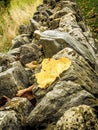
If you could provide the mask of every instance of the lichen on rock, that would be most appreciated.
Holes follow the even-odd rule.
[[[77,107],[72,107],[72,108],[66,111],[65,112],[64,114],[57,123],[56,127],[57,126],[55,130],[98,130],[98,120],[95,114],[93,109],[90,107],[85,105],[81,105]]]

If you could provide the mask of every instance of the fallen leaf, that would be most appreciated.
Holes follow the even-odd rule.
[[[58,76],[59,78],[59,76],[63,71],[68,70],[71,64],[71,60],[68,58],[61,58],[57,60],[52,58],[50,59],[51,58],[47,58],[43,60],[42,64],[42,68],[40,72],[36,74],[35,75],[35,76],[37,80],[37,82],[40,88],[45,88],[50,85],[55,81]]]
[[[37,62],[38,61],[33,61],[27,64],[26,65],[27,68],[34,69],[39,65]]]

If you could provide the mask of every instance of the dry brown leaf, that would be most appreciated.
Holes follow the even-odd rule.
[[[37,62],[38,61],[33,61],[27,64],[26,65],[27,68],[34,69],[39,65]]]
[[[57,77],[59,77],[60,74],[64,71],[68,69],[69,69],[69,68],[71,64],[71,60],[68,58],[61,58],[57,60],[56,60],[52,58],[51,59],[47,58],[48,59],[44,59],[42,63],[42,67],[41,72],[36,74],[35,77],[36,75],[37,82],[40,88],[45,88],[53,83]]]

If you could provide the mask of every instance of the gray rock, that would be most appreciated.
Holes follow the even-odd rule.
[[[4,53],[0,53],[0,66],[6,65],[15,61],[15,57],[14,56],[9,54],[9,55]]]
[[[34,14],[33,19],[40,23],[40,25],[45,26],[47,26],[47,22],[49,21],[49,16],[51,16],[53,14],[51,9],[48,9],[46,5],[44,5],[44,4],[39,6],[38,5],[37,10]]]
[[[77,107],[72,107],[71,109],[67,110],[57,123],[57,127],[53,129],[56,130],[76,130],[74,129],[79,130],[98,130],[98,120],[95,114],[93,109],[90,107],[85,105],[81,105]]]
[[[40,26],[40,24],[33,19],[31,19],[30,22],[30,30],[32,34],[33,34],[35,30],[39,30]]]
[[[12,40],[12,45],[11,49],[17,48],[21,46],[22,45],[27,44],[31,42],[30,35],[28,34],[22,34],[16,37],[16,38]]]
[[[45,32],[41,33],[40,42],[43,46],[43,50],[45,54],[46,58],[47,57],[50,55],[49,51],[50,49],[52,53],[51,56],[56,53],[58,52],[56,50],[55,53],[53,53],[54,51],[54,46],[52,49],[51,43],[52,43],[56,46],[58,47],[58,49],[59,51],[61,47],[62,50],[65,46],[68,46],[72,48],[78,52],[80,54],[87,60],[91,63],[93,67],[94,67],[93,65],[98,66],[96,62],[96,56],[94,51],[91,45],[90,45],[87,41],[85,45],[82,43],[78,41],[73,37],[67,33],[66,32],[62,32],[57,30],[46,30],[48,31],[43,31]],[[50,42],[48,42],[50,38],[52,42]],[[62,39],[60,40],[59,41],[58,40],[58,39]],[[56,42],[53,43],[54,42],[52,41],[56,41]],[[62,46],[62,42],[63,40],[63,44]],[[59,42],[57,44],[57,41],[58,41]],[[49,53],[48,55],[46,54]]]
[[[97,52],[98,48],[95,47],[95,42],[92,37],[92,35],[89,28],[84,22],[77,5],[74,0],[65,1],[63,0],[43,0],[44,4],[39,6],[34,14],[33,18],[31,21],[31,25],[28,25],[28,27],[23,27],[24,31],[28,31],[26,33],[16,38],[12,47],[13,51],[11,50],[8,52],[13,55],[15,61],[16,60],[20,60],[23,65],[32,61],[36,60],[40,63],[44,56],[48,58],[53,56],[53,58],[57,59],[63,57],[68,57],[71,61],[71,65],[68,70],[65,71],[57,77],[55,81],[45,89],[38,88],[34,74],[40,71],[41,65],[33,71],[28,69],[24,70],[23,66],[18,62],[13,62],[13,60],[8,60],[8,65],[5,59],[3,63],[1,57],[0,62],[1,66],[0,81],[0,90],[1,94],[0,96],[4,95],[14,97],[17,91],[20,86],[26,87],[32,83],[35,85],[32,91],[37,100],[36,106],[31,110],[31,104],[26,100],[17,98],[8,103],[2,108],[1,112],[6,111],[12,112],[13,109],[15,117],[11,125],[8,125],[11,118],[12,117],[8,117],[7,122],[3,118],[0,120],[5,122],[3,129],[7,130],[6,126],[10,129],[29,130],[27,129],[42,130],[55,130],[66,128],[70,130],[70,125],[74,129],[81,128],[82,130],[91,129],[98,130],[98,116],[97,118],[98,110],[98,76],[97,72],[98,68],[98,58]],[[39,46],[41,43],[43,47],[43,51]],[[18,48],[18,51],[15,51],[15,48]],[[3,66],[5,62],[7,65]],[[20,57],[17,59],[17,55]],[[32,39],[34,41],[31,43]]]
[[[48,22],[49,25],[47,26],[51,29],[55,29],[59,27],[60,18],[56,18],[58,19],[54,19]]]
[[[16,111],[17,114],[25,117],[26,119],[26,116],[28,116],[30,112],[33,108],[33,106],[30,101],[26,98],[20,97],[15,97],[13,98],[6,103],[5,105],[0,108],[1,111],[5,110],[8,111],[12,110]],[[21,118],[22,117],[18,117],[19,120],[20,118],[23,123],[23,119],[25,122],[25,119]]]
[[[29,34],[28,31],[28,26],[23,24],[21,25],[20,26],[18,32],[19,30],[19,34]]]
[[[0,109],[1,110],[0,113],[0,130],[4,130],[2,129],[6,130],[10,129],[11,130],[22,130],[22,125],[23,127],[26,123],[26,118],[33,107],[31,103],[25,98],[21,98],[17,97],[10,100],[10,101],[5,104],[6,105],[1,108]]]
[[[20,51],[20,62],[24,65],[32,61],[33,61],[37,60],[37,62],[40,58],[42,54],[41,55],[40,49],[39,49],[37,44],[32,44],[34,43],[26,45],[21,46]]]
[[[16,57],[20,55],[20,47],[16,48],[8,51],[8,53],[6,54],[10,55],[14,55],[16,60]]]
[[[56,3],[56,1],[54,0],[43,0],[44,5],[45,4],[49,4],[52,8],[55,7]]]
[[[38,22],[39,22],[41,26],[47,26],[47,22],[49,18],[49,16],[47,12],[46,11],[42,11],[40,12],[38,11],[34,13],[33,19]]]
[[[0,73],[1,73],[3,68],[0,66]]]
[[[7,95],[5,96],[11,97],[15,96],[15,95],[17,92],[19,86],[26,87],[27,87],[29,82],[27,73],[26,72],[20,63],[21,62],[12,62],[14,63],[10,64],[10,68],[5,71],[0,73],[0,91],[3,93],[0,93],[0,96]]]
[[[59,38],[55,39],[57,40],[50,38],[52,37],[49,38],[45,37],[41,37],[39,41],[40,44],[42,45],[44,54],[46,58],[51,57],[58,52],[63,49],[66,45],[64,42],[65,41]]]
[[[90,35],[90,30],[88,26],[84,25],[86,26],[83,25],[83,21],[81,22],[77,22],[76,18],[74,14],[74,12],[69,11],[69,13],[68,13],[60,19],[60,21],[59,28],[60,26],[63,30],[61,31],[64,31],[68,33],[75,38],[80,42],[82,43],[80,44],[83,44],[87,46],[88,42],[90,44],[89,48],[91,49],[90,45],[91,47],[92,45],[92,47],[95,51],[96,48],[94,44],[94,41],[90,39],[92,39],[92,36],[90,36],[91,34]]]
[[[14,130],[22,130],[21,127],[21,126],[18,121],[17,119],[17,115],[15,111],[11,110],[12,111],[0,111],[0,130],[9,130],[7,129]]]
[[[13,63],[15,60],[15,56],[14,56],[10,54],[8,54],[0,53],[0,65],[2,69],[1,68],[1,72],[2,72],[8,69],[9,67],[10,69],[10,63]]]
[[[48,122],[55,123],[56,123],[61,116],[63,115],[64,111],[69,109],[74,106],[77,106],[83,104],[88,105],[92,107],[97,108],[98,106],[97,100],[94,96],[94,95],[98,96],[98,86],[97,82],[98,80],[95,72],[93,72],[93,71],[89,65],[85,60],[85,59],[72,49],[70,48],[66,48],[60,52],[53,57],[57,59],[61,57],[67,57],[72,60],[72,64],[68,70],[64,72],[57,78],[55,82],[46,89],[42,90],[44,89],[37,88],[33,90],[32,90],[36,97],[38,102],[37,106],[36,106],[30,114],[28,118],[28,124],[32,126],[32,128],[36,129],[42,127],[47,127],[50,123]]]
[[[39,12],[43,12],[43,11],[47,12],[48,17],[49,16],[53,14],[51,9],[47,8],[47,6],[43,4],[41,6],[40,4],[37,8],[38,13]]]
[[[62,9],[53,14],[54,15],[50,17],[53,17],[55,19],[59,18],[63,18],[61,17],[63,16],[70,13],[75,13],[73,10],[68,7],[66,7]],[[65,20],[65,22],[66,22],[66,21]]]
[[[40,128],[44,123],[44,127],[48,127],[46,126],[50,123],[49,122],[53,123],[51,122],[57,122],[60,117],[61,117],[65,110],[67,110],[73,106],[77,106],[81,104],[93,105],[93,103],[88,100],[88,98],[92,100],[94,100],[94,97],[90,94],[84,90],[76,84],[73,84],[75,83],[69,81],[69,82],[65,83],[67,82],[62,81],[57,84],[53,86],[52,90],[48,92],[47,93],[44,97],[33,110],[30,114],[27,120],[29,125],[31,125],[33,129],[34,128]]]

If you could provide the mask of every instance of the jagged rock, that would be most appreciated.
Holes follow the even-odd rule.
[[[50,22],[49,20],[49,28],[51,29],[55,29],[59,27],[59,25],[60,19],[58,17],[57,19],[53,19],[52,21],[52,18]]]
[[[22,45],[30,43],[32,39],[30,39],[30,35],[28,34],[23,34],[18,36],[13,40],[12,41],[12,45],[11,49],[17,48],[21,46]]]
[[[24,65],[30,62],[35,60],[39,61],[39,60],[42,55],[42,54],[38,46],[39,45],[33,44],[27,44],[29,45],[25,45],[21,46],[20,51],[20,62]]]
[[[47,22],[49,17],[48,13],[45,11],[41,11],[43,12],[38,12],[34,13],[33,19],[37,21],[38,23],[39,21],[41,25],[46,26],[47,26]]]
[[[45,37],[41,37],[39,41],[40,45],[41,43],[43,47],[43,51],[46,58],[49,57],[51,57],[58,52],[63,49],[66,45],[66,43],[65,45],[63,40],[58,38],[58,40],[52,39],[51,37],[49,38]]]
[[[17,115],[15,111],[11,110],[12,111],[0,111],[0,129],[3,130],[3,129],[6,130],[10,129],[11,130],[22,130],[21,125],[21,123],[20,125],[17,119]]]
[[[5,96],[11,97],[15,96],[15,95],[17,92],[19,86],[26,87],[27,87],[29,83],[28,76],[28,75],[20,63],[21,62],[16,61],[18,62],[12,62],[14,63],[10,64],[10,68],[5,71],[0,73],[0,91],[3,93],[0,93],[0,96],[7,95]]]
[[[53,9],[55,7],[56,3],[56,1],[54,0],[43,0],[44,5],[45,4],[49,4]]]
[[[6,110],[8,111],[9,109],[9,111],[12,110],[16,111],[18,115],[24,116],[24,117],[28,116],[28,115],[33,108],[33,106],[30,102],[30,101],[25,98],[21,97],[15,97],[13,98],[6,103],[5,105],[0,108],[1,111]],[[23,121],[23,118],[21,118],[21,121]],[[20,118],[19,116],[18,118]]]
[[[20,47],[16,48],[8,51],[8,53],[6,54],[10,55],[14,55],[16,60],[17,60],[17,59],[20,54]]]
[[[47,16],[49,16],[53,14],[51,9],[48,9],[43,3],[41,6],[40,4],[37,8],[38,13],[39,12],[43,12],[44,11],[48,13]]]
[[[74,0],[65,1],[63,0],[43,0],[43,4],[39,6],[34,14],[33,18],[30,25],[22,28],[28,33],[21,35],[14,40],[14,45],[12,45],[12,50],[9,51],[9,54],[14,55],[14,60],[21,60],[18,62],[13,62],[13,60],[8,60],[8,66],[3,69],[2,60],[0,60],[1,64],[0,83],[0,96],[5,95],[11,97],[15,96],[19,86],[26,87],[34,82],[34,86],[35,85],[32,91],[37,100],[37,104],[36,104],[35,108],[29,111],[29,105],[27,102],[26,107],[23,103],[18,107],[17,101],[21,99],[14,99],[14,104],[10,102],[6,105],[4,112],[14,110],[14,116],[18,115],[17,116],[12,123],[8,128],[10,129],[29,130],[27,129],[42,130],[52,130],[55,128],[64,130],[60,127],[62,126],[67,127],[66,123],[69,123],[69,118],[65,123],[59,118],[66,120],[70,115],[66,117],[64,113],[73,113],[73,106],[75,110],[77,112],[79,112],[81,107],[82,109],[81,113],[85,115],[81,116],[80,114],[81,120],[85,119],[86,123],[84,124],[79,119],[78,125],[81,129],[81,125],[85,125],[89,124],[88,129],[96,127],[95,129],[97,130],[97,125],[98,117],[96,116],[98,112],[98,59],[98,54],[97,53],[98,49],[95,45],[95,41],[93,40],[92,35],[88,26],[84,22],[77,5]],[[55,81],[45,89],[41,89],[38,85],[35,78],[35,73],[40,71],[41,65],[37,68],[33,70],[29,69],[24,69],[20,63],[21,62],[25,67],[25,64],[35,60],[41,63],[42,59],[47,57],[48,58],[52,57],[56,59],[63,57],[68,57],[71,61],[71,65],[68,70],[65,71],[57,77]],[[70,120],[73,121],[70,125],[72,125],[77,124],[77,114],[73,117],[71,116]],[[4,127],[7,130],[6,126],[8,126],[9,120],[12,117],[9,117],[7,122]],[[89,116],[91,114],[92,120],[89,120]],[[39,44],[42,44],[42,49],[40,48]],[[19,48],[16,53],[15,48]],[[22,119],[26,119],[24,124]],[[87,113],[87,119],[84,117]],[[28,112],[31,112],[28,117]],[[61,124],[57,123],[59,120]],[[77,107],[82,104],[83,106]],[[93,109],[95,112],[97,113],[93,113]],[[25,118],[25,113],[26,115],[27,118]],[[63,114],[65,117],[66,118],[63,118]],[[83,105],[88,105],[84,107]],[[4,119],[3,117],[2,121],[2,123]],[[15,123],[15,126],[12,125]],[[27,107],[27,113],[26,112]]]
[[[30,23],[30,28],[31,34],[33,34],[35,30],[39,30],[40,26],[39,23],[38,23],[33,19],[30,20],[31,25]]]
[[[94,97],[89,93],[84,90],[76,84],[73,84],[73,82],[67,82],[62,81],[58,83],[55,84],[57,85],[52,86],[51,91],[47,92],[46,96],[44,92],[43,92],[45,96],[42,100],[40,96],[40,103],[38,103],[38,104],[30,114],[27,120],[29,125],[36,129],[42,127],[48,127],[46,126],[51,123],[48,122],[54,122],[56,123],[60,117],[61,117],[65,110],[66,110],[72,107],[72,106],[76,106],[82,104],[92,105],[93,107],[93,103],[88,99],[94,100]]]
[[[36,20],[33,19],[34,18],[30,19],[30,24],[29,25],[20,25],[19,32],[21,34],[25,36],[27,34],[27,36],[29,36],[29,39],[31,37],[31,40],[33,38],[32,36],[33,36],[33,34],[35,30],[39,30],[40,27],[40,24]],[[21,40],[22,41],[22,44],[24,43],[23,40]],[[25,35],[24,34],[25,34]],[[21,35],[20,36],[21,36]],[[19,39],[19,38],[18,39]],[[16,39],[15,39],[16,40]],[[19,42],[19,41],[18,41]],[[19,43],[18,44],[19,44]]]
[[[69,13],[76,13],[74,11],[67,7],[65,7],[63,8],[55,13],[54,12],[53,16],[50,17],[53,17],[55,19],[60,18],[65,15]]]
[[[5,71],[6,70],[10,67],[10,63],[14,62],[15,60],[15,56],[14,56],[10,54],[7,55],[7,54],[0,53],[0,65],[2,69],[1,68],[1,72]]]
[[[15,57],[13,55],[9,55],[2,53],[0,53],[0,66],[6,65],[15,61]]]
[[[41,33],[40,41],[39,41],[41,45],[42,43],[44,53],[46,57],[50,57],[54,54],[61,50],[62,49],[67,46],[72,47],[74,49],[80,54],[87,60],[91,63],[89,64],[92,64],[93,68],[95,66],[98,66],[96,62],[96,56],[94,51],[91,45],[87,42],[85,43],[87,44],[83,43],[82,43],[77,40],[73,37],[67,33],[66,32],[62,32],[58,30],[46,30],[48,31],[43,31],[45,32]],[[51,42],[49,41],[50,39],[51,41]]]
[[[88,31],[84,33],[83,32],[83,27],[80,28],[80,23],[79,25],[76,21],[76,16],[75,18],[74,13],[68,13],[68,14],[62,17],[60,21],[59,27],[63,28],[62,29],[62,31],[68,32],[69,34],[75,38],[80,42],[82,43],[80,44],[83,44],[87,46],[88,44],[88,43],[95,49],[94,41],[91,41],[91,37],[90,39],[89,41],[89,35],[87,39],[85,36],[85,34],[86,36],[89,31],[89,29],[86,30],[86,27],[84,31]],[[88,45],[89,49],[91,49],[90,45],[89,47]]]
[[[6,105],[1,108],[0,109],[1,110],[0,113],[0,129],[3,130],[3,129],[6,130],[10,129],[11,130],[22,130],[22,126],[26,124],[26,118],[33,107],[31,103],[25,98],[21,98],[15,97],[17,98],[14,98],[5,104]]]
[[[38,22],[41,26],[48,27],[49,21],[49,17],[53,14],[52,11],[52,10],[47,8],[46,5],[44,5],[44,4],[39,6],[38,5],[37,10],[34,14],[33,19]]]
[[[72,49],[70,48],[66,48],[60,52],[53,57],[57,59],[61,57],[69,57],[67,58],[71,59],[72,63],[71,67],[57,78],[55,82],[46,89],[45,90],[38,88],[32,90],[33,92],[36,96],[38,103],[38,104],[33,110],[30,114],[28,118],[28,124],[32,126],[32,128],[36,128],[45,127],[50,123],[48,122],[54,122],[56,123],[60,117],[61,117],[65,110],[68,110],[69,108],[83,104],[90,105],[88,106],[94,107],[98,106],[98,102],[94,95],[98,96],[98,87],[97,82],[98,80],[96,74],[91,68],[84,58],[82,57]]]
[[[41,36],[41,31],[37,30],[34,32],[34,37],[38,42]]]
[[[20,26],[18,32],[19,30],[19,34],[28,34],[28,26],[23,24],[21,25]]]
[[[71,109],[67,110],[57,123],[57,127],[53,129],[56,130],[76,130],[74,129],[79,130],[98,130],[98,120],[95,114],[93,109],[90,107],[85,105],[81,105],[77,107],[72,107]]]

